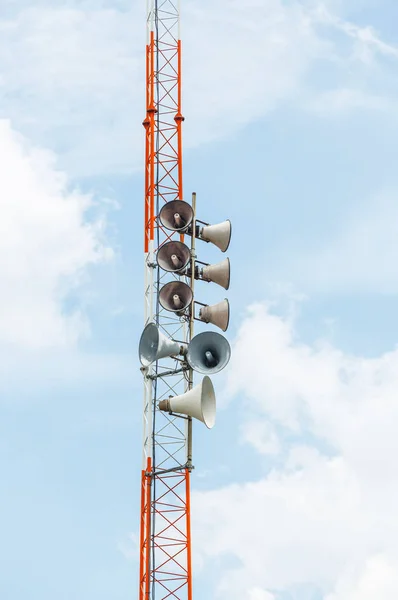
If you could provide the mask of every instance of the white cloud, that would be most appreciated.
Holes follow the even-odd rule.
[[[398,48],[383,41],[372,26],[361,26],[346,20],[330,12],[324,4],[319,4],[316,9],[315,12],[319,21],[332,26],[344,33],[355,41],[354,56],[366,63],[372,63],[376,53],[388,57],[398,58]]]
[[[109,258],[111,252],[103,244],[103,221],[88,222],[84,214],[92,205],[92,198],[69,188],[66,176],[56,169],[54,155],[32,146],[23,138],[12,130],[9,122],[2,120],[0,124],[0,159],[2,167],[2,175],[0,185],[1,207],[0,234],[0,278],[2,283],[0,302],[0,346],[23,349],[70,346],[81,336],[86,334],[88,326],[81,311],[69,309],[66,303],[70,295],[80,285],[88,267]]]
[[[301,585],[319,589],[330,600],[366,600],[377,596],[378,600],[390,600],[397,595],[398,521],[396,510],[398,502],[398,437],[395,432],[398,419],[398,351],[387,353],[375,359],[350,356],[323,342],[309,346],[299,341],[292,323],[272,314],[262,305],[254,306],[241,327],[236,341],[229,373],[229,392],[238,396],[242,412],[251,429],[251,436],[246,440],[261,452],[262,432],[257,423],[277,422],[283,444],[282,466],[276,467],[264,478],[211,491],[196,493],[194,499],[196,549],[205,561],[234,556],[240,563],[229,598],[247,597],[252,588],[289,593]],[[219,588],[219,598],[233,575],[225,571]],[[252,355],[261,356],[261,367],[253,372]],[[308,600],[304,592],[294,597],[300,600]]]
[[[377,555],[369,559],[366,563],[363,569],[353,581],[351,577],[345,578],[338,586],[337,592],[327,596],[325,600],[373,600],[377,598],[381,600],[395,600],[398,596],[398,561],[392,562],[385,557]]]
[[[258,452],[265,455],[277,455],[280,451],[281,446],[279,440],[275,431],[271,424],[264,421],[252,421],[243,423],[241,434],[242,432],[242,441],[252,443]]]
[[[26,2],[18,2],[0,9],[0,26],[1,110],[31,138],[56,150],[68,172],[78,175],[129,170],[141,166],[143,153],[144,83],[145,3],[136,3],[132,9],[127,2],[63,2],[57,8],[51,3],[38,1],[28,7]],[[243,126],[260,118],[285,101],[293,99],[296,104],[307,84],[311,92],[303,95],[316,96],[319,89],[307,83],[311,68],[323,62],[324,71],[328,64],[339,65],[343,81],[349,71],[351,80],[356,64],[347,65],[347,54],[333,37],[333,31],[338,29],[349,43],[349,55],[354,57],[359,39],[363,54],[395,56],[396,50],[383,42],[368,28],[360,28],[321,11],[309,8],[296,1],[268,0],[197,2],[187,0],[183,7],[182,33],[183,43],[183,80],[186,148],[231,134]],[[374,95],[365,88],[350,92],[358,99],[360,93]],[[369,102],[361,100],[361,107]]]
[[[96,11],[84,5],[79,7],[62,3],[58,8],[37,4],[30,8],[23,7],[0,21],[0,63],[2,74],[2,111],[30,137],[49,147],[55,147],[68,171],[76,174],[97,172],[124,168],[132,163],[132,152],[137,156],[143,153],[135,149],[132,139],[139,143],[140,121],[144,116],[144,89],[141,74],[145,40],[145,28],[138,23],[145,22],[143,8],[131,14],[100,6]]]

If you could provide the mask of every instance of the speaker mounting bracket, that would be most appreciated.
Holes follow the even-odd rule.
[[[159,378],[177,375],[177,374],[185,372],[189,370],[189,366],[187,365],[188,366],[175,370],[170,370],[162,372],[155,374],[148,375],[147,378],[153,381]]]

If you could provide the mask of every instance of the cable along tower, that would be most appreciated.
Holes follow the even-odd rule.
[[[196,209],[196,194],[192,195],[189,203],[183,194],[182,159],[181,56],[179,1],[170,0],[147,0],[146,88],[145,149],[144,253],[145,263],[145,322],[139,345],[139,356],[144,385],[143,418],[143,458],[141,489],[139,600],[192,599],[190,480],[192,468],[192,431],[193,419],[200,421],[210,429],[215,424],[216,402],[212,381],[209,376],[222,370],[228,363],[231,351],[228,341],[216,331],[207,331],[194,335],[194,321],[200,321],[226,331],[229,321],[229,301],[225,299],[212,306],[195,299],[195,281],[212,282],[228,290],[230,278],[230,264],[228,258],[214,265],[201,262],[196,255],[196,242],[212,243],[223,252],[227,250],[231,236],[231,225],[229,221],[213,225],[198,219]],[[194,372],[202,374],[204,378],[194,387]],[[201,299],[205,290],[201,283],[197,290]]]

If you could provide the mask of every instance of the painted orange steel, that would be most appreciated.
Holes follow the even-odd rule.
[[[155,47],[154,32],[150,33],[150,41],[146,48],[146,116],[143,122],[146,131],[145,138],[145,210],[144,233],[144,249],[147,254],[150,242],[154,237],[154,209],[155,187],[155,115],[156,111],[154,94],[155,76]]]
[[[174,472],[162,475],[157,478],[158,493],[153,508],[157,518],[157,530],[153,534],[153,544],[157,558],[156,563],[153,567],[152,576],[162,593],[161,598],[187,598],[191,600],[192,596],[190,555],[191,549],[190,531],[187,489],[189,482],[189,471],[185,469],[181,472]]]
[[[150,578],[151,526],[151,479],[152,467],[151,458],[148,458],[146,471],[142,470],[141,483],[141,511],[140,534],[140,550],[139,593],[139,600],[147,600],[150,596]]]
[[[146,511],[145,507],[146,493],[146,479],[145,472],[143,469],[141,476],[141,511],[140,534],[140,560],[139,583],[139,600],[142,599],[145,591],[144,588],[144,578],[145,556],[145,550],[144,545],[145,537],[145,527]]]
[[[151,596],[151,585],[154,581],[164,593],[160,598],[185,598],[192,600],[191,545],[190,514],[190,472],[185,468],[182,472],[173,472],[155,477],[159,491],[155,500],[151,500],[151,462],[148,458],[148,470],[142,472],[141,505],[140,564],[140,577],[139,600],[148,600]],[[152,513],[156,513],[157,521],[157,528],[156,532],[151,532],[151,523]],[[151,554],[153,550],[157,558],[156,565],[151,565]]]
[[[188,599],[192,600],[192,557],[191,546],[192,548],[191,539],[191,504],[190,481],[190,472],[186,469],[186,500],[187,522],[187,554],[188,576],[187,587],[188,585]]]

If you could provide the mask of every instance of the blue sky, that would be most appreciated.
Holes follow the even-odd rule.
[[[200,1],[182,1],[184,54],[184,179],[186,194],[196,190],[201,218],[215,222],[228,218],[233,221],[232,284],[228,294],[233,312],[228,336],[234,348],[230,368],[214,378],[220,411],[214,431],[195,427],[194,526],[195,589],[198,597],[260,600],[397,600],[398,589],[396,426],[397,408],[398,179],[396,161],[398,139],[396,2],[389,0],[302,0]],[[0,555],[0,595],[7,599],[121,600],[136,597],[139,476],[141,461],[141,382],[136,353],[143,320],[142,265],[143,154],[145,3],[121,1],[7,1],[0,8],[0,154],[3,171],[1,183],[0,268],[2,284],[0,324],[0,505],[2,516]],[[206,301],[220,298],[209,286],[203,289]]]

